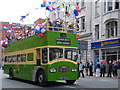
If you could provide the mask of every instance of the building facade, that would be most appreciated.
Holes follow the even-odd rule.
[[[93,60],[95,64],[98,60],[100,61],[104,59],[107,62],[120,59],[120,46],[119,42],[120,38],[120,0],[95,0],[97,1],[91,3],[93,4],[92,6],[92,8],[93,6],[92,11],[94,11],[94,13],[92,13],[92,26],[91,24],[92,32],[92,40],[91,44],[92,56],[92,62]]]

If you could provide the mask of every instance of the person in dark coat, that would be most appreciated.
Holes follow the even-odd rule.
[[[85,64],[86,75],[88,76],[88,75],[89,63],[87,60]]]
[[[89,72],[90,72],[89,76],[93,76],[93,70],[92,72],[93,68],[93,63],[94,62],[90,61],[89,68]]]
[[[111,76],[109,77],[111,77],[112,67],[112,63],[113,62],[109,61],[108,68],[108,73],[107,77]]]
[[[116,77],[117,77],[117,70],[118,66],[116,60],[113,64],[113,76]]]
[[[103,60],[101,60],[100,71],[100,77],[104,76],[103,77],[105,76],[105,62],[104,64]]]

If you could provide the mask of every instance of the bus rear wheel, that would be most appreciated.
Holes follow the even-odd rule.
[[[9,70],[9,78],[13,79],[14,77],[13,73],[13,69],[11,67]]]
[[[69,86],[70,85],[74,84],[76,80],[66,80],[66,82]]]
[[[45,73],[42,71],[40,71],[37,76],[37,81],[38,85],[42,86],[43,87],[47,86],[47,82],[45,80]]]

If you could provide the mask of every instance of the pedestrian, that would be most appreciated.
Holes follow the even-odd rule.
[[[117,65],[118,63],[118,70],[117,68],[118,72],[118,78],[120,78],[120,60],[119,58]]]
[[[105,62],[104,64],[103,60],[101,60],[100,71],[100,77],[104,76],[103,77],[105,76]]]
[[[83,74],[84,68],[84,64],[83,66],[82,62],[80,62],[79,69],[79,78],[81,73],[83,78],[84,78],[84,72]]]
[[[116,60],[113,64],[113,77],[117,77],[117,68],[118,66]]]
[[[93,63],[94,62],[90,61],[89,68],[89,72],[90,72],[89,76],[93,76]]]
[[[96,77],[100,77],[100,66],[99,62],[97,62],[96,69]]]
[[[107,77],[111,76],[109,77],[111,77],[112,67],[112,63],[113,62],[109,61],[108,68],[108,73]]]
[[[87,60],[85,64],[86,76],[88,76],[88,75],[89,63]]]

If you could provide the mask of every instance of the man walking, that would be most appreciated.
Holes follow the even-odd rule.
[[[84,68],[84,64],[83,66],[82,62],[80,62],[79,69],[79,78],[81,73],[82,73],[82,77],[84,78],[84,72],[83,74]]]

